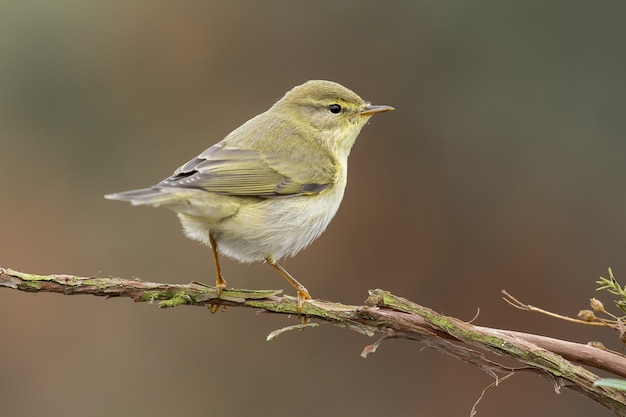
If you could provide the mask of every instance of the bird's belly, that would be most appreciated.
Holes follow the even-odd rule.
[[[218,222],[207,222],[202,219],[179,215],[187,236],[209,245],[209,232],[213,233],[219,253],[236,259],[242,262],[262,261],[267,258],[276,259],[294,255],[306,247],[324,231],[336,213],[343,195],[343,190],[334,189],[312,196],[304,196],[268,199],[242,205],[236,213]]]

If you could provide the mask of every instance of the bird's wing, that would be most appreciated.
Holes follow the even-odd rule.
[[[208,149],[176,170],[173,175],[160,182],[158,187],[194,188],[226,195],[245,196],[254,196],[268,198],[315,194],[325,189],[335,180],[336,168],[331,158],[319,152],[310,152],[307,158],[300,158],[302,150],[297,151],[298,155],[280,155],[270,152],[265,152],[219,143]]]

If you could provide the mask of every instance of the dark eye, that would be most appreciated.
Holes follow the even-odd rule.
[[[328,108],[331,113],[336,114],[340,113],[342,109],[342,107],[338,104],[331,104]]]

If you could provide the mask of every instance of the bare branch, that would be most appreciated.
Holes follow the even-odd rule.
[[[373,353],[382,341],[392,338],[404,338],[417,341],[477,367],[491,375],[497,381],[519,371],[532,371],[553,380],[556,388],[565,387],[578,391],[621,416],[626,416],[626,394],[618,390],[592,385],[600,377],[576,364],[586,364],[626,378],[626,360],[623,356],[586,345],[525,333],[476,326],[441,314],[385,291],[378,289],[371,291],[363,306],[354,306],[320,300],[309,300],[303,305],[302,314],[311,319],[317,319],[371,336],[378,334],[382,339],[364,349],[362,355]],[[53,292],[67,295],[86,294],[107,297],[128,297],[137,302],[158,302],[159,307],[173,307],[181,305],[208,306],[233,306],[254,308],[277,314],[298,315],[296,298],[281,294],[282,290],[262,290],[228,289],[219,294],[214,288],[198,284],[167,284],[115,278],[81,277],[66,275],[36,275],[0,268],[0,287],[32,292]],[[505,366],[487,357],[487,353],[514,359],[519,363],[518,367]],[[268,336],[268,341],[289,330],[305,327],[313,327],[315,322],[277,330]]]

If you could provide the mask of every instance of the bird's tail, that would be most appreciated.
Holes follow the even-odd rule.
[[[146,188],[105,195],[104,198],[111,200],[127,201],[136,206],[139,205],[151,205],[157,207],[162,205],[166,205],[176,199],[176,196],[171,192],[166,189],[154,187]]]

